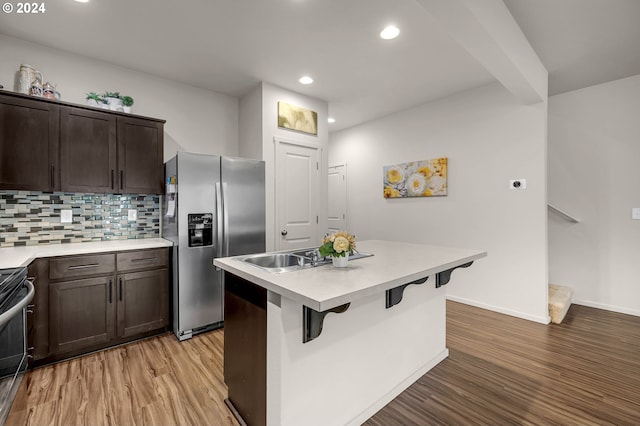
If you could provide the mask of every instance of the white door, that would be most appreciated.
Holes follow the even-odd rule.
[[[319,148],[301,145],[281,140],[276,140],[275,183],[276,195],[276,220],[277,226],[276,233],[277,249],[282,250],[305,248],[319,246],[320,241],[318,231],[319,211],[320,207],[319,168]]]
[[[347,202],[346,195],[346,164],[339,165],[328,167],[328,231],[333,232],[342,230],[347,231],[347,225],[346,221],[347,217],[346,206]]]

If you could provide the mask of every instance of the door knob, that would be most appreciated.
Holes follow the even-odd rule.
[[[283,230],[282,232],[281,230],[281,235],[284,236],[286,236],[288,234],[287,230]]]

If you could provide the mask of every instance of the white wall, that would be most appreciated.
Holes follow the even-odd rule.
[[[631,207],[640,207],[640,166],[640,75],[632,77],[582,89],[549,98],[549,201],[580,219],[580,223],[572,224],[553,215],[549,215],[549,232],[550,282],[573,288],[576,303],[640,316],[640,220],[631,220]]]
[[[328,115],[328,102],[293,92],[271,84],[263,82],[257,89],[244,96],[241,101],[239,124],[241,137],[241,152],[252,155],[259,149],[265,162],[266,186],[266,218],[267,224],[266,247],[268,252],[276,249],[275,239],[280,236],[276,234],[275,201],[276,180],[275,166],[275,150],[274,137],[280,138],[299,143],[319,146],[321,150],[320,179],[321,184],[320,193],[320,219],[319,228],[321,235],[326,231],[327,201],[327,156],[329,140],[327,119]],[[314,135],[278,128],[277,106],[280,101],[316,111],[318,115],[318,134]],[[259,103],[262,111],[260,120],[262,124],[260,141],[256,137],[256,107]]]
[[[349,172],[347,193],[350,230],[360,239],[384,239],[487,250],[489,257],[478,260],[470,268],[456,270],[447,289],[448,298],[544,323],[548,321],[547,296],[546,131],[546,103],[527,106],[521,104],[499,84],[494,84],[424,105],[330,135],[329,162],[347,160]],[[403,199],[383,199],[382,166],[442,156],[449,158],[448,197]],[[508,180],[514,178],[527,178],[527,190],[518,191],[508,190]]]
[[[238,102],[236,98],[120,67],[90,58],[0,35],[0,82],[8,90],[15,90],[16,74],[22,63],[27,63],[42,72],[45,80],[57,85],[57,89],[61,92],[63,101],[85,104],[85,93],[92,92],[118,91],[134,98],[133,113],[167,120],[165,127],[164,154],[165,160],[173,156],[177,150],[238,156]]]

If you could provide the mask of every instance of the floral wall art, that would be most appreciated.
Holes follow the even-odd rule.
[[[383,167],[384,179],[383,194],[385,198],[429,197],[430,196],[447,196],[447,157],[439,158],[405,163]]]
[[[315,135],[317,135],[317,112],[290,104],[283,102],[278,102],[278,127],[288,129],[294,130]]]

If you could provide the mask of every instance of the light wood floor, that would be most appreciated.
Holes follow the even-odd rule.
[[[543,325],[448,301],[447,341],[451,356],[433,369],[368,421],[366,426],[479,424],[494,425],[640,425],[640,318],[574,305],[561,325]],[[170,334],[27,372],[6,425],[236,425],[223,402],[226,392],[222,377],[223,333],[220,329],[180,343]]]
[[[215,330],[180,343],[171,333],[30,371],[25,376],[11,410],[6,425],[59,425],[63,426],[80,425],[90,426],[115,425],[238,425],[223,401],[228,395],[223,380],[223,330]]]

